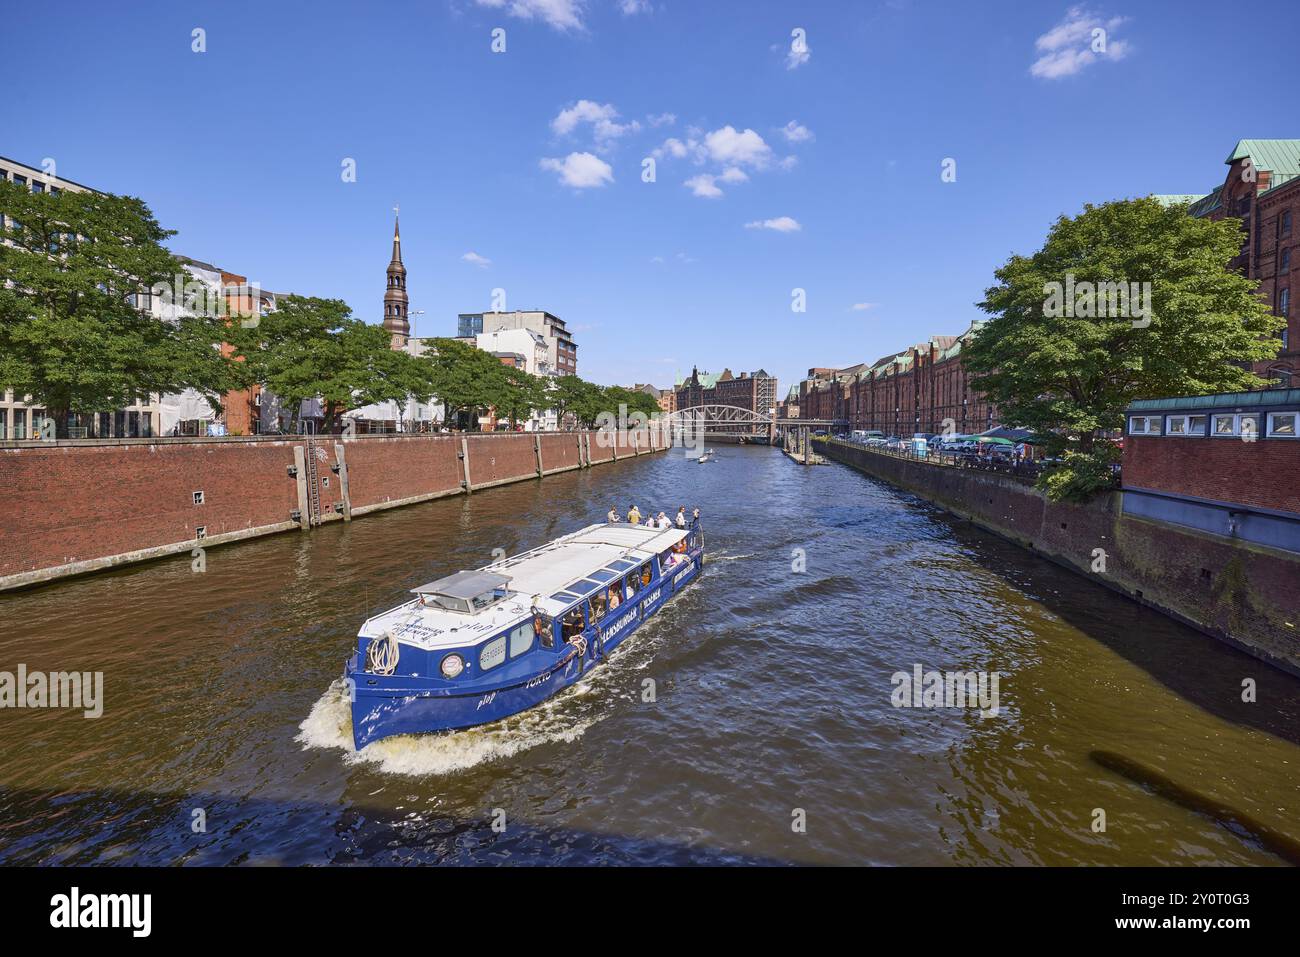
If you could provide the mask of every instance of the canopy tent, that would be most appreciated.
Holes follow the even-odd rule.
[[[1001,426],[997,426],[979,434],[978,438],[988,437],[1007,440],[1013,444],[1023,442],[1034,444],[1039,444],[1042,440],[1037,437],[1030,430]]]

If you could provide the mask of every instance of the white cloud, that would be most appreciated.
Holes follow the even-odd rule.
[[[716,184],[716,176],[701,174],[684,181],[684,185],[691,189],[694,196],[705,198],[720,198],[724,193]]]
[[[582,99],[572,106],[564,109],[551,121],[552,131],[561,136],[571,134],[579,125],[586,124],[590,125],[598,148],[604,147],[625,134],[639,131],[640,123],[634,120],[626,124],[618,122],[619,113],[612,104],[599,104],[590,100]]]
[[[657,127],[669,125],[673,125],[677,119],[676,115],[670,112],[666,112],[656,115],[648,115],[647,120],[652,127]]]
[[[703,140],[703,147],[709,158],[716,162],[731,165],[749,165],[759,169],[765,166],[771,161],[772,151],[760,135],[753,130],[748,128],[738,133],[733,126],[728,125],[706,134]]]
[[[461,260],[468,263],[484,268],[491,264],[491,260],[472,251],[470,251],[462,255]]]
[[[749,177],[745,172],[737,167],[729,167],[718,177],[722,182],[731,183],[739,183],[748,181]]]
[[[1129,53],[1129,43],[1114,38],[1112,34],[1127,18],[1117,16],[1106,19],[1077,5],[1068,9],[1064,19],[1050,30],[1036,39],[1035,46],[1041,55],[1030,67],[1031,75],[1044,79],[1053,79],[1073,75],[1094,64],[1106,60],[1118,61]]]
[[[622,13],[626,16],[630,16],[642,13],[647,13],[651,11],[651,5],[649,0],[619,0],[619,6]]]
[[[800,124],[796,120],[791,120],[786,126],[782,127],[780,131],[784,136],[788,142],[793,143],[805,142],[814,139],[814,136],[808,128]]]
[[[744,225],[746,229],[764,229],[782,232],[800,231],[803,227],[794,219],[787,216],[751,222]]]
[[[860,303],[855,303],[849,308],[853,311],[866,311],[876,307],[877,303],[859,302]]]
[[[689,150],[688,145],[679,139],[674,137],[670,137],[659,147],[652,150],[652,155],[657,159],[662,159],[668,156],[679,159],[685,157]]]
[[[563,184],[579,189],[603,186],[613,181],[612,169],[609,164],[589,152],[573,152],[562,160],[553,158],[543,158],[540,162],[541,168],[558,173]]]
[[[478,5],[495,9],[504,9],[511,16],[527,20],[540,19],[555,29],[563,31],[583,29],[582,17],[585,11],[586,0],[476,0]]]

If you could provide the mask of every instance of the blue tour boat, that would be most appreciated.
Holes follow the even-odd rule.
[[[703,534],[697,521],[688,528],[656,528],[615,523],[596,524],[532,550],[473,571],[463,571],[412,589],[416,598],[366,621],[359,631],[356,651],[346,664],[345,675],[351,700],[353,739],[358,751],[374,740],[394,735],[461,729],[489,723],[533,707],[576,682],[701,572],[703,561]]]

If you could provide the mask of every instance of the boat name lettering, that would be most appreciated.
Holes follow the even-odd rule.
[[[492,703],[496,696],[497,692],[494,691],[483,696],[479,701],[476,708],[478,710]]]
[[[628,614],[605,630],[602,634],[602,641],[607,641],[618,634],[630,623],[636,620],[635,609],[632,614]]]

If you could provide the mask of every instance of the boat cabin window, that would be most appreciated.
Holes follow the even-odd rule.
[[[584,629],[585,623],[581,606],[576,606],[567,612],[562,619],[561,630],[561,636],[566,642],[580,635]]]
[[[642,587],[649,587],[653,576],[652,562],[648,561],[642,567],[640,573]]]
[[[605,615],[608,607],[608,595],[606,589],[602,590],[592,595],[590,601],[592,622],[600,621]]]
[[[480,668],[486,671],[501,664],[505,660],[506,648],[506,635],[501,635],[486,643],[482,648],[480,654]]]
[[[611,612],[622,604],[623,600],[621,593],[621,587],[620,582],[616,581],[608,590],[609,608]]]
[[[608,569],[601,569],[591,574],[591,578],[600,582],[606,582],[615,576],[615,572]]]
[[[534,619],[529,619],[513,628],[509,633],[509,657],[514,658],[530,650],[533,646],[535,635]]]
[[[627,575],[624,581],[624,585],[627,598],[632,598],[640,588],[640,581],[638,573],[634,571]]]
[[[489,590],[468,598],[431,592],[422,594],[421,598],[424,605],[462,613],[475,613],[509,596],[509,590],[503,587]]]

